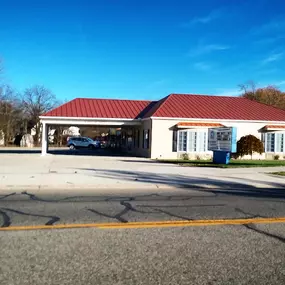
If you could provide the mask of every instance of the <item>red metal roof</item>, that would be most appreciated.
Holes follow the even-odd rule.
[[[46,113],[42,116],[65,117],[77,117],[100,118],[114,118],[131,119],[155,117],[184,118],[206,119],[243,120],[270,121],[280,121],[285,122],[285,111],[277,108],[239,97],[212,96],[204,95],[172,94],[157,102],[129,100],[97,99],[85,99],[81,98],[75,99],[57,108]]]
[[[112,118],[133,119],[138,118],[143,116],[145,111],[151,106],[152,102],[150,101],[124,100],[102,99],[95,99],[77,98],[50,111],[42,115],[44,116],[63,117],[75,117],[98,118]]]
[[[156,117],[183,118],[214,119],[245,120],[268,121],[285,121],[285,111],[268,105],[263,104],[247,99],[239,97],[212,96],[204,95],[176,94],[171,94],[164,99],[158,107],[153,111],[148,112],[147,116]]]

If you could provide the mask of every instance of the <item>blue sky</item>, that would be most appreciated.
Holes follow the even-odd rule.
[[[0,0],[1,13],[0,24],[0,56],[4,64],[4,80],[20,91],[35,84],[43,84],[50,89],[62,100],[68,100],[78,97],[120,98],[137,99],[159,99],[171,93],[189,93],[227,95],[237,95],[237,85],[253,79],[259,86],[274,84],[285,90],[285,2],[281,0],[234,0],[202,0],[198,1],[166,0],[51,0]]]

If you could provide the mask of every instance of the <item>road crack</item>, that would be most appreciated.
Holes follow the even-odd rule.
[[[285,243],[285,237],[284,237],[270,233],[257,228],[254,224],[244,224],[243,226],[246,228],[250,230],[258,233],[275,239],[283,243]]]
[[[18,214],[20,215],[31,216],[43,218],[47,218],[51,219],[49,221],[44,224],[46,225],[52,225],[60,220],[60,218],[56,216],[41,215],[37,214],[28,213],[13,209],[7,208],[2,208],[3,210]],[[1,211],[0,213],[3,215],[2,213],[6,213]],[[11,223],[10,221],[10,223],[9,226]],[[5,222],[5,219],[4,220]]]

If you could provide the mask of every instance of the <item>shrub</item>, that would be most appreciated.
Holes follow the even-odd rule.
[[[263,144],[260,139],[252,135],[246,135],[248,136],[243,136],[237,143],[237,155],[243,157],[241,156],[247,155],[251,155],[251,159],[254,152],[261,154],[264,152],[264,148]]]
[[[239,154],[237,153],[231,153],[230,156],[231,159],[235,159],[235,160],[239,158]]]
[[[189,155],[187,153],[183,153],[182,155],[181,153],[181,159],[184,160],[189,160]]]
[[[279,160],[280,156],[278,155],[274,155],[274,160]]]

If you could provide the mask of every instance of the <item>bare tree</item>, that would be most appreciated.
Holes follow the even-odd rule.
[[[243,92],[242,97],[245,97],[252,100],[256,100],[256,85],[254,81],[250,80],[249,81],[243,84],[239,84],[238,87],[239,87],[241,92]]]
[[[28,129],[35,128],[35,133],[34,140],[37,145],[39,143],[40,131],[40,121],[39,116],[47,112],[56,107],[58,103],[54,94],[50,90],[43,86],[39,85],[34,86],[26,89],[24,92],[22,102],[23,100],[23,107],[26,115],[27,121]]]
[[[2,86],[0,90],[0,125],[1,135],[3,131],[4,137],[4,145],[8,145],[9,141],[11,141],[17,132],[21,132],[21,128],[23,127],[23,114],[19,98],[15,91],[9,86]]]

